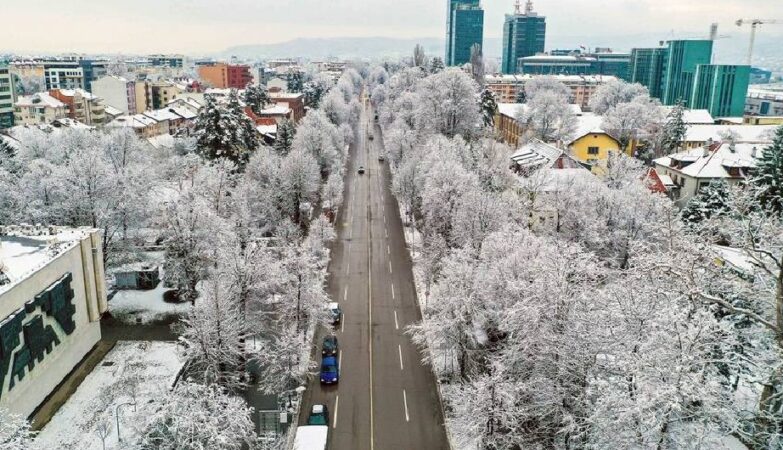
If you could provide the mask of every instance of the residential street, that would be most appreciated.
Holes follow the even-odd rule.
[[[305,392],[300,424],[304,424],[312,404],[327,403],[331,414],[329,448],[344,450],[391,449],[432,450],[449,449],[434,377],[429,367],[421,363],[421,354],[405,333],[405,327],[420,320],[412,274],[411,263],[405,244],[402,225],[396,201],[390,190],[390,174],[387,165],[377,160],[382,142],[380,128],[368,122],[371,115],[365,113],[362,118],[357,142],[351,146],[346,178],[345,201],[336,223],[338,239],[333,248],[328,285],[330,296],[340,303],[344,313],[343,323],[336,331],[340,346],[340,380],[338,386],[322,387],[317,376],[312,378]],[[368,127],[374,127],[375,140],[368,140]],[[357,172],[358,166],[364,166],[367,172],[361,176]],[[315,357],[320,361],[320,348]]]

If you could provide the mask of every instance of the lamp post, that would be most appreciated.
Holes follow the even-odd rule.
[[[119,409],[124,406],[134,406],[134,412],[135,410],[136,403],[134,402],[125,402],[127,403],[122,403],[116,406],[115,410],[115,414],[116,424],[117,430],[118,442],[122,442],[120,432],[119,413]]]

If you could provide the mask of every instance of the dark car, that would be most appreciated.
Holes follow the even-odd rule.
[[[320,375],[320,379],[321,383],[326,384],[333,384],[339,382],[339,369],[337,359],[335,356],[325,356],[322,360]]]
[[[378,161],[383,162],[385,161],[385,158],[382,154],[378,156]]]
[[[338,340],[336,336],[331,335],[324,337],[322,345],[322,355],[337,355],[339,347],[338,346]]]
[[[365,172],[365,170],[363,166],[360,166],[358,169],[358,174],[364,174]]]
[[[317,404],[312,407],[311,413],[307,421],[307,425],[328,425],[329,418],[329,414],[328,409],[326,405]]]

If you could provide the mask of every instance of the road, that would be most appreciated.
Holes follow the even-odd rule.
[[[343,324],[335,330],[340,346],[340,380],[337,386],[321,386],[318,377],[313,377],[305,392],[300,424],[304,424],[311,404],[327,404],[331,413],[328,448],[336,450],[436,450],[449,448],[434,376],[429,366],[422,363],[420,351],[405,333],[406,326],[421,321],[413,280],[411,262],[405,243],[399,209],[390,189],[391,176],[387,165],[378,161],[382,143],[380,128],[370,124],[369,115],[363,112],[357,142],[351,146],[345,183],[345,201],[336,221],[337,240],[333,248],[329,269],[328,290],[332,299],[339,301],[344,313]],[[368,140],[367,131],[374,126],[376,140]],[[364,176],[356,173],[359,166],[367,168]]]

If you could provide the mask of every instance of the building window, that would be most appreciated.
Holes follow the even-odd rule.
[[[591,155],[598,155],[599,153],[599,147],[588,147],[588,154]]]

